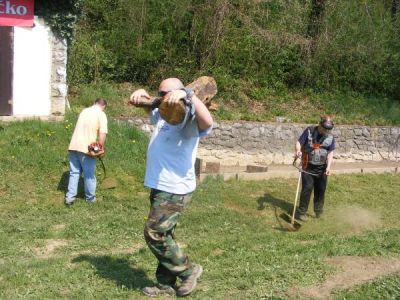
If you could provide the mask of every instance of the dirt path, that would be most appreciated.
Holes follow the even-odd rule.
[[[61,239],[48,239],[44,241],[44,245],[38,247],[34,247],[32,250],[34,254],[37,258],[43,259],[47,259],[52,257],[63,256],[64,254],[57,253],[57,249],[58,250],[69,245],[69,241]],[[118,247],[106,250],[91,249],[79,251],[70,252],[69,256],[96,255],[109,255],[130,254],[135,252],[144,247],[146,245],[143,243],[138,243],[130,247],[122,248],[118,248]]]
[[[33,250],[34,254],[39,258],[46,259],[52,256],[53,256],[54,252],[59,248],[64,247],[68,245],[68,241],[67,240],[59,239],[47,239],[44,246],[40,247],[35,247]]]
[[[299,288],[293,288],[287,293],[290,296],[310,297],[316,299],[327,299],[334,290],[341,289],[346,289],[370,281],[374,280],[381,276],[388,275],[393,273],[400,272],[400,257],[394,257],[390,258],[382,257],[364,257],[344,256],[328,258],[327,263],[341,270],[328,277],[324,282],[311,286]]]
[[[268,167],[266,172],[247,172],[247,165],[218,165],[218,171],[214,171],[208,172],[202,171],[199,176],[199,180],[203,181],[206,177],[210,176],[214,177],[221,176],[226,180],[230,179],[253,180],[266,180],[272,178],[298,178],[298,170],[290,164],[270,164],[266,165],[255,163],[249,165]],[[362,162],[335,162],[332,167],[332,175],[348,174],[387,173],[397,174],[400,173],[400,162],[394,161],[381,161],[377,162],[373,161],[366,161]]]

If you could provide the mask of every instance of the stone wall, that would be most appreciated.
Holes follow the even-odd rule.
[[[295,143],[299,136],[308,125],[304,124],[280,123],[240,122],[215,122],[213,133],[201,140],[198,153],[198,157],[206,161],[214,162],[218,161],[223,165],[269,164],[273,163],[280,164],[287,164],[292,163]],[[335,126],[333,133],[336,139],[337,147],[334,158],[342,162],[373,161],[389,160],[394,161],[400,161],[400,126],[392,127],[361,126],[356,125],[352,126]],[[152,127],[142,119],[131,119],[127,121],[133,123],[147,133],[151,133]]]
[[[67,93],[67,86],[66,79],[67,73],[66,69],[67,63],[67,45],[65,40],[60,40],[57,36],[53,35],[51,37],[52,53],[52,57],[51,86],[51,112],[50,112],[52,116],[63,116],[65,113],[65,109]]]

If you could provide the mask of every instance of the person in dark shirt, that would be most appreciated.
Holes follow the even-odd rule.
[[[302,188],[300,196],[300,203],[295,215],[296,219],[303,221],[307,221],[307,212],[312,192],[314,191],[314,210],[316,218],[322,217],[326,189],[327,183],[327,176],[331,175],[331,168],[333,160],[333,154],[336,147],[335,139],[331,132],[334,126],[332,117],[328,115],[322,116],[318,125],[306,128],[296,143],[295,150],[295,156],[302,158]]]

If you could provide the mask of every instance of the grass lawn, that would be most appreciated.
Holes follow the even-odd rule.
[[[143,187],[143,179],[147,138],[132,127],[111,122],[104,161],[108,175],[118,179],[117,189],[98,189],[98,203],[90,206],[80,198],[71,208],[63,206],[63,197],[67,181],[68,163],[66,150],[76,118],[70,116],[64,123],[48,123],[33,121],[6,124],[0,123],[0,285],[0,299],[32,298],[37,299],[71,298],[76,299],[146,299],[139,289],[154,282],[155,259],[145,245],[142,233],[148,210],[148,190]],[[325,217],[321,220],[312,218],[297,232],[287,232],[285,222],[280,216],[282,212],[291,211],[296,187],[296,179],[277,179],[260,182],[223,181],[218,179],[207,180],[198,187],[192,204],[182,218],[177,230],[177,238],[193,261],[202,264],[205,270],[197,290],[189,299],[284,299],[300,297],[296,289],[323,282],[340,269],[326,263],[326,259],[338,256],[400,260],[400,176],[391,174],[373,175],[333,175],[328,186]],[[392,273],[368,283],[331,293],[332,299],[400,299],[400,273]],[[98,167],[98,179],[103,174]]]

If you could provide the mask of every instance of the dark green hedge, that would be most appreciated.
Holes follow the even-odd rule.
[[[206,74],[214,76],[219,84],[220,96],[232,99],[261,99],[270,94],[291,90],[348,90],[363,94],[378,95],[400,98],[400,42],[399,19],[393,6],[398,0],[374,0],[352,1],[322,0],[276,0],[262,1],[216,0],[84,0],[80,1],[62,1],[57,9],[72,11],[67,23],[79,14],[74,37],[70,44],[68,78],[72,85],[102,81],[123,82],[127,81],[154,86],[164,77],[177,76],[188,82],[198,75]],[[50,1],[35,1],[45,3]]]

